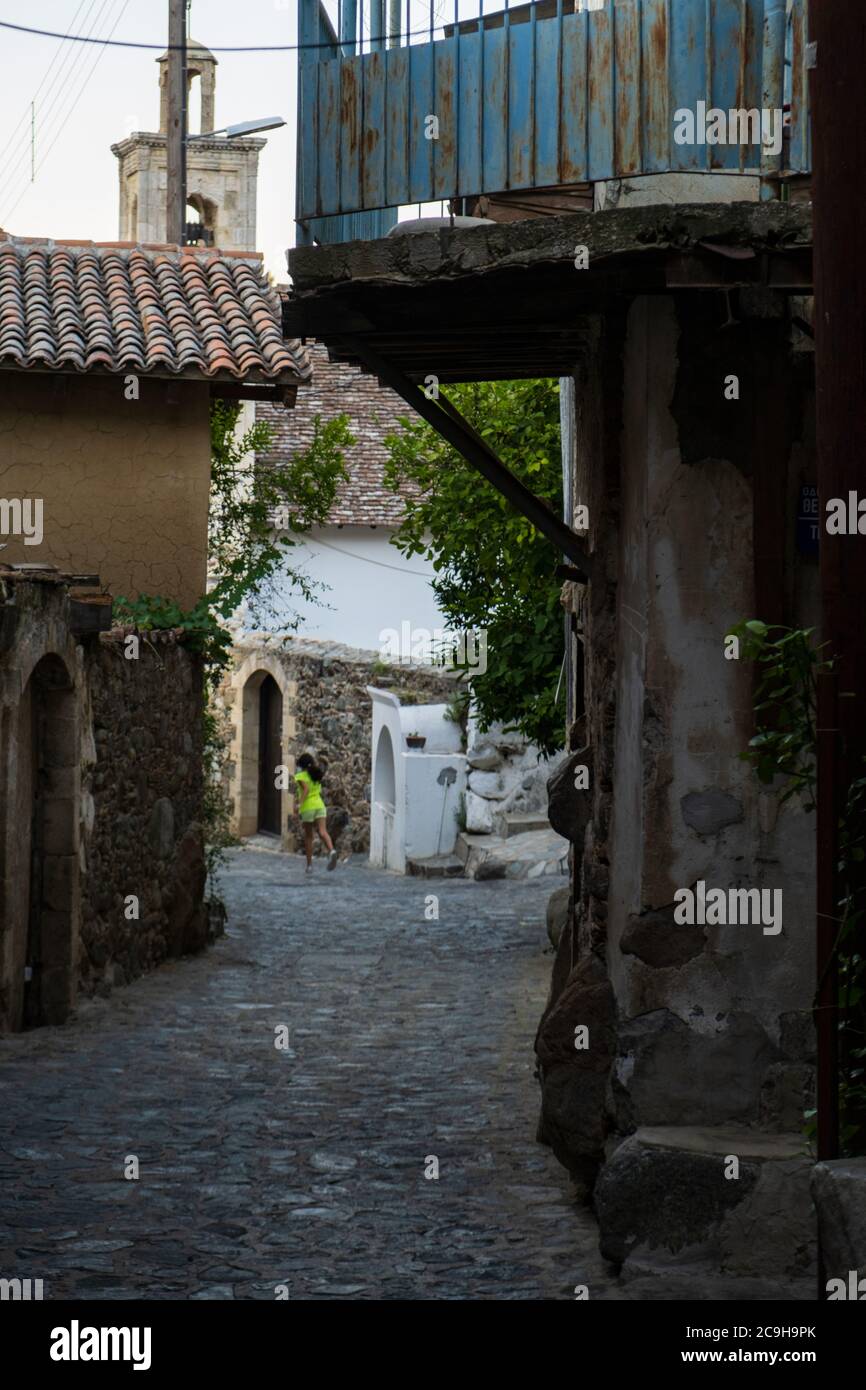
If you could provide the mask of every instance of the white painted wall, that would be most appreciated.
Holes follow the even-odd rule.
[[[379,651],[382,631],[390,628],[399,631],[406,620],[413,628],[442,629],[447,625],[432,592],[433,565],[420,556],[405,559],[389,542],[390,532],[385,528],[333,526],[312,530],[292,553],[292,563],[311,579],[329,587],[316,591],[324,606],[307,603],[283,581],[274,580],[274,589],[280,608],[302,615],[298,635],[316,639],[334,641],[362,649]]]
[[[420,859],[452,851],[457,835],[457,810],[466,785],[466,757],[460,750],[460,729],[445,717],[447,705],[402,706],[394,693],[368,686],[367,692],[373,703],[371,821],[370,862],[385,868],[405,873],[407,858]],[[423,751],[409,751],[406,744],[407,733],[422,732],[428,740]],[[453,781],[438,780],[448,768],[455,774]]]

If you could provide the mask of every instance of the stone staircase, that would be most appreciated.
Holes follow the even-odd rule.
[[[410,875],[427,878],[460,876],[479,880],[499,878],[521,879],[566,874],[569,843],[551,829],[545,814],[510,814],[506,819],[505,834],[475,834],[463,831],[459,833],[453,854],[407,861],[407,871]]]

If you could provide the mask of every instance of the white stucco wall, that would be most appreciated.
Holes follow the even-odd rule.
[[[402,706],[394,692],[366,687],[373,704],[372,737],[372,765],[370,862],[397,872],[405,872],[407,859],[421,859],[452,851],[457,833],[457,812],[466,784],[466,757],[460,750],[460,729],[446,717],[446,704]],[[422,732],[427,740],[424,751],[409,750],[405,736]]]
[[[306,602],[283,581],[275,580],[274,590],[279,606],[302,615],[298,635],[342,643],[366,650],[379,650],[384,629],[401,630],[401,623],[408,622],[413,629],[444,629],[447,623],[438,607],[430,584],[434,574],[432,565],[419,555],[407,560],[389,542],[390,532],[385,528],[334,526],[313,530],[293,552],[292,562],[312,580],[328,586],[316,592],[324,607]]]

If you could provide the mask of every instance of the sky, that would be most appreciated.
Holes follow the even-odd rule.
[[[105,240],[118,239],[118,162],[109,147],[134,130],[157,131],[159,122],[158,57],[167,43],[167,0],[7,0],[0,0],[0,20],[32,27],[105,36],[159,45],[151,51],[65,43],[0,28],[0,226],[10,234]],[[282,115],[289,125],[268,133],[259,163],[258,248],[264,253],[266,266],[278,280],[286,280],[285,250],[294,243],[294,156],[296,96],[295,53],[219,53],[220,45],[296,44],[296,0],[191,0],[189,33],[217,56],[216,127],[261,116]],[[31,104],[36,101],[36,177],[31,182]]]

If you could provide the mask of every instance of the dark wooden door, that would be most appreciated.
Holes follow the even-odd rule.
[[[281,833],[280,815],[281,799],[281,790],[276,787],[277,769],[281,762],[282,696],[279,687],[269,674],[263,681],[259,693],[259,772],[258,831],[277,835]]]

